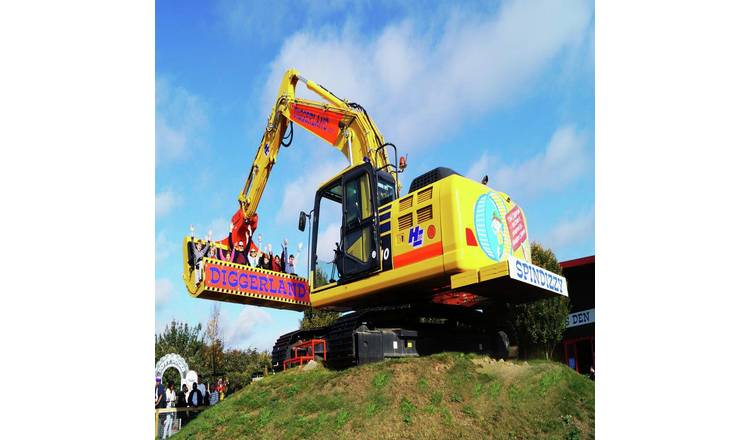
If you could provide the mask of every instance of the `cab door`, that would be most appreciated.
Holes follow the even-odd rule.
[[[364,166],[353,170],[343,177],[344,198],[343,202],[342,243],[341,250],[342,266],[341,275],[342,281],[350,278],[357,277],[376,270],[380,268],[379,259],[380,252],[377,237],[376,205],[373,189],[373,181],[371,168]]]

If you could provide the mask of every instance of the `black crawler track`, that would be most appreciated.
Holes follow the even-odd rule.
[[[501,333],[501,328],[497,320],[480,311],[454,306],[431,304],[373,308],[352,312],[341,317],[329,327],[312,330],[291,332],[279,337],[274,347],[272,356],[275,369],[281,369],[281,364],[289,355],[289,346],[297,341],[312,338],[325,338],[327,343],[327,367],[341,369],[372,361],[372,350],[368,351],[368,355],[360,354],[359,336],[385,331],[388,335],[388,344],[392,343],[395,334],[397,339],[404,334],[415,335],[416,351],[412,354],[425,355],[446,351],[473,352],[502,357],[507,355],[507,336]],[[384,348],[383,357],[391,357]]]

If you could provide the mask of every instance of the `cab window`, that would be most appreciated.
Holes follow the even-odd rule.
[[[336,267],[335,260],[335,251],[340,240],[340,231],[342,211],[342,185],[338,183],[322,191],[319,205],[317,223],[318,228],[316,233],[317,241],[315,252],[317,258],[315,262],[313,284],[317,288],[337,281],[340,277],[340,268]]]
[[[344,251],[350,256],[364,264],[368,262],[372,246],[369,228],[358,228],[357,226],[364,220],[371,217],[373,214],[370,191],[370,181],[367,173],[347,182],[345,187],[346,219],[345,218],[347,232],[344,241],[345,246]]]
[[[380,207],[395,200],[396,196],[395,183],[390,181],[390,176],[382,172],[378,174],[377,185],[377,195],[378,207]]]
[[[363,174],[358,178],[348,181],[345,188],[346,196],[345,198],[346,206],[345,210],[346,214],[345,225],[352,226],[372,216],[372,208],[370,200],[370,192],[368,174]]]

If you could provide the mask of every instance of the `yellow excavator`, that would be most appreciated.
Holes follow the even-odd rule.
[[[441,166],[415,178],[403,196],[399,176],[407,165],[403,156],[397,166],[389,160],[398,156],[396,145],[386,141],[362,105],[342,99],[292,68],[284,74],[276,101],[245,184],[238,198],[240,204],[228,242],[212,243],[186,236],[183,242],[184,280],[187,290],[193,297],[301,311],[310,308],[346,312],[331,327],[287,333],[279,338],[272,353],[275,368],[284,364],[296,343],[313,339],[325,339],[323,357],[330,366],[343,367],[394,357],[415,356],[450,350],[485,353],[504,358],[508,352],[509,338],[507,313],[510,305],[558,295],[567,296],[566,279],[532,264],[525,213],[507,194],[488,188],[486,178],[480,183]],[[282,146],[290,147],[295,123],[339,150],[348,160],[350,165],[318,187],[310,214],[301,211],[298,228],[303,231],[311,219],[309,269],[307,278],[231,261],[195,250],[212,246],[222,254],[228,254],[243,236],[250,243],[259,201]],[[325,101],[320,102],[297,97],[295,91],[300,82]]]

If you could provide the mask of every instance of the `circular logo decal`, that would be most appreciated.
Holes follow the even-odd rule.
[[[505,251],[508,246],[507,239],[505,215],[507,214],[507,209],[501,198],[494,193],[490,192],[480,196],[475,204],[474,211],[474,222],[479,245],[483,252],[491,259],[498,262],[503,256]]]

